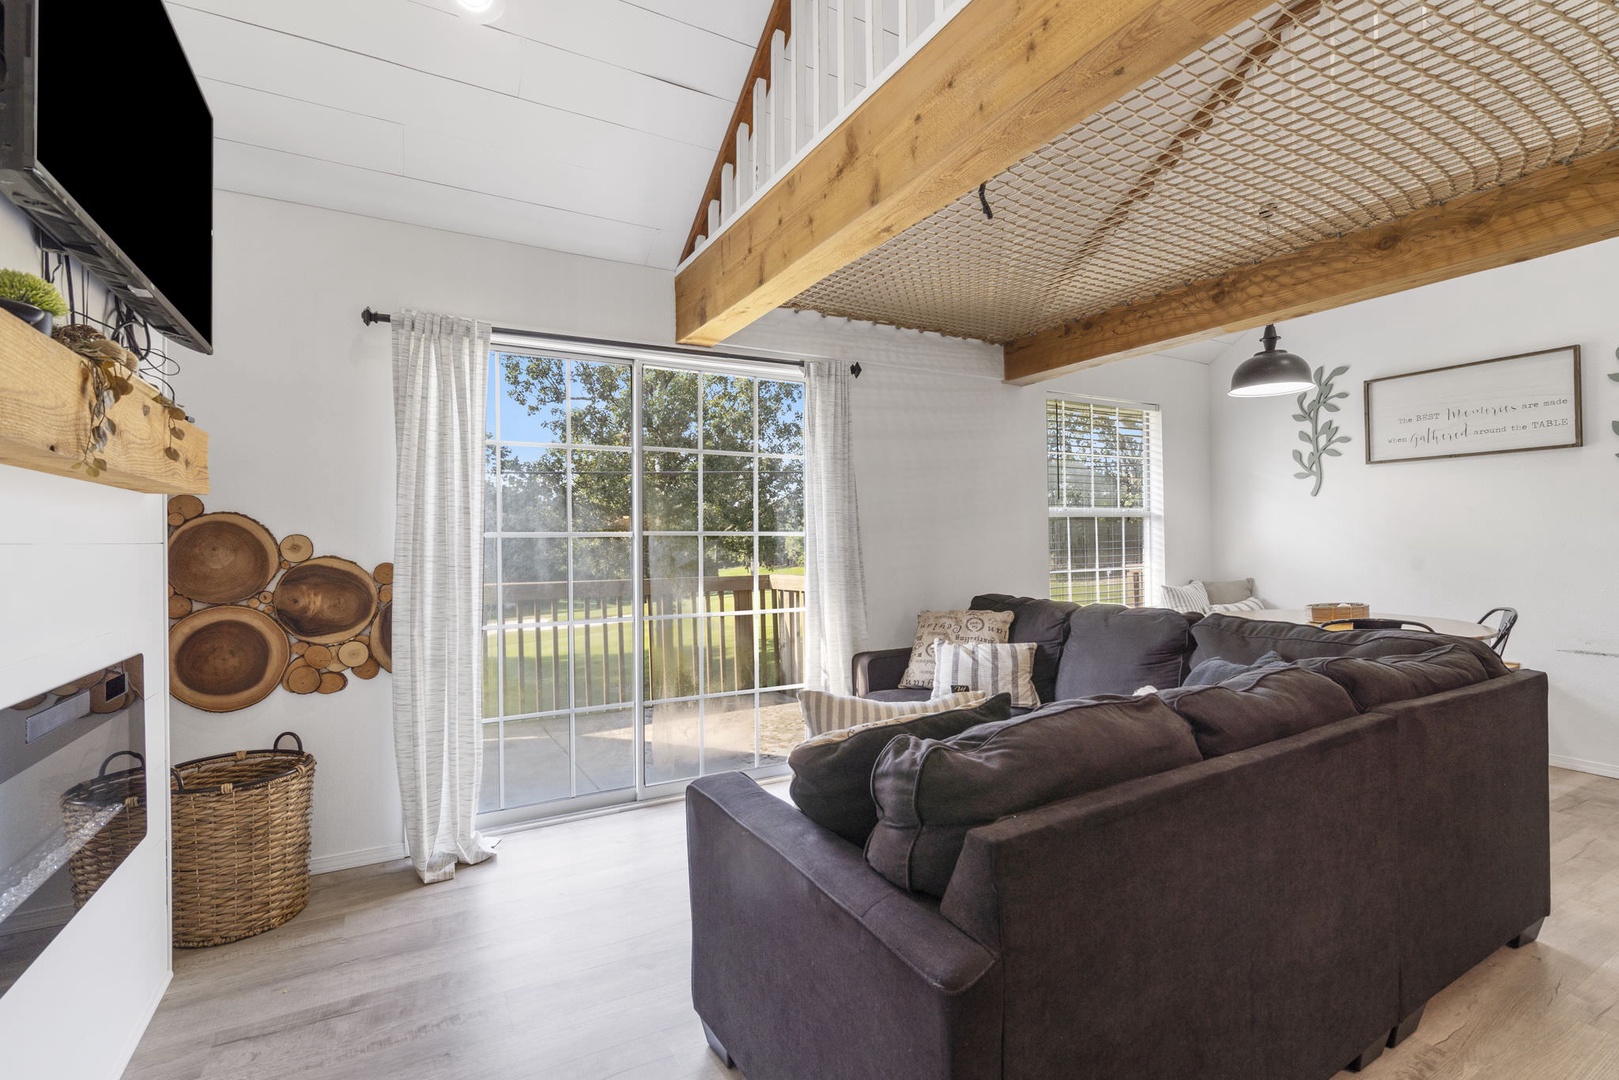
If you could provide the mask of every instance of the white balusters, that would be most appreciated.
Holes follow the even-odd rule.
[[[750,162],[753,173],[752,190],[757,191],[763,189],[769,177],[768,156],[769,152],[768,125],[769,100],[766,79],[756,79],[752,101],[753,111],[753,123],[750,135]]]
[[[753,146],[749,123],[741,123],[738,127],[736,137],[736,192],[735,201],[738,207],[745,203],[754,195],[756,175],[754,167]]]
[[[751,104],[734,131],[735,163],[726,162],[719,170],[718,189],[699,218],[697,247],[711,241],[740,210],[765,189],[807,148],[841,121],[861,96],[875,88],[956,10],[973,0],[790,0],[788,27],[774,30],[767,42],[766,76],[753,82]]]
[[[771,176],[780,172],[793,155],[795,148],[792,133],[796,120],[794,105],[796,81],[788,67],[787,35],[779,29],[773,36],[771,51],[770,73],[772,117],[771,146]]]
[[[861,3],[869,3],[869,0],[839,0],[841,32],[840,75],[840,110],[846,110],[864,87],[865,53],[861,48],[863,23],[857,18],[857,10]]]

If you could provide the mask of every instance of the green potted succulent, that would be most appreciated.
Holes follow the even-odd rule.
[[[65,318],[69,312],[68,304],[56,288],[38,275],[14,269],[0,269],[0,310],[5,310],[47,335],[52,334],[53,318]]]

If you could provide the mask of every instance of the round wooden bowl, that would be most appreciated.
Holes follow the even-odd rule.
[[[372,657],[384,671],[392,672],[392,606],[390,601],[381,606],[369,636],[369,646]]]
[[[170,632],[171,688],[175,697],[188,705],[210,712],[227,712],[243,709],[264,699],[278,686],[289,661],[289,644],[284,632],[270,617],[248,607],[222,606],[203,609],[174,624]]]
[[[315,644],[328,645],[344,642],[360,634],[378,613],[376,587],[369,572],[349,560],[327,556],[306,560],[285,571],[274,591],[275,618],[296,637]]]
[[[223,512],[198,515],[176,528],[169,538],[169,582],[177,593],[199,603],[228,604],[253,596],[264,589],[278,569],[280,556],[276,540],[263,525],[245,515]]]

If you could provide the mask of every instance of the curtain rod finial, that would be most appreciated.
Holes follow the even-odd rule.
[[[862,372],[862,365],[858,362],[853,362],[850,367],[850,372],[853,377],[858,379]]]

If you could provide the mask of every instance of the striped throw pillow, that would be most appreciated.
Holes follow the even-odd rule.
[[[856,697],[847,697],[808,689],[799,691],[798,698],[806,728],[813,741],[837,741],[877,726],[895,724],[923,715],[977,707],[991,695],[982,692],[948,693],[922,701],[885,702]]]
[[[1164,605],[1178,612],[1207,614],[1210,609],[1210,601],[1202,581],[1193,580],[1184,586],[1163,585],[1161,588]]]
[[[941,640],[935,642],[935,679],[933,692],[935,696],[967,689],[992,695],[1010,693],[1012,707],[1033,708],[1040,704],[1032,679],[1036,643],[987,644],[983,643],[954,643]]]
[[[1250,598],[1230,603],[1220,604],[1210,604],[1209,613],[1225,613],[1243,611],[1257,611],[1266,609],[1265,601],[1257,597]]]

